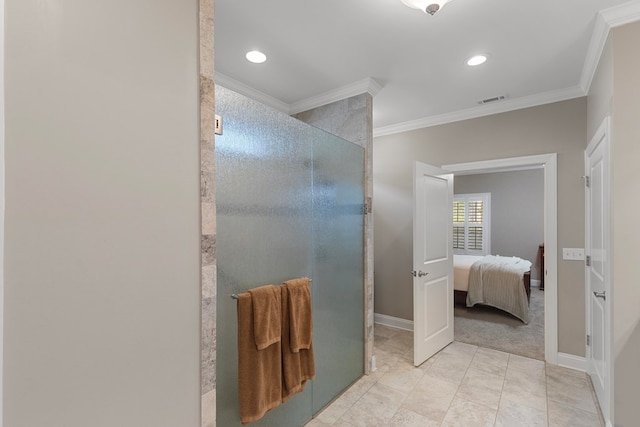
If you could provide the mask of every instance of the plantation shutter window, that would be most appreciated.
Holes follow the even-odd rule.
[[[490,223],[489,219],[490,215],[490,193],[480,193],[478,194],[464,194],[454,195],[453,212],[453,243],[454,253],[458,254],[477,255],[487,255],[491,253],[490,248]]]

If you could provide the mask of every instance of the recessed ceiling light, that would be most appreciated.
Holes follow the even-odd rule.
[[[266,55],[259,51],[255,50],[246,53],[246,59],[251,62],[254,63],[262,63],[266,61]]]
[[[476,66],[484,63],[487,59],[488,58],[484,55],[477,55],[472,57],[467,60],[467,65],[472,66]]]

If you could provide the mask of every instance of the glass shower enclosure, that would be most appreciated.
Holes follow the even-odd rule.
[[[216,346],[217,424],[223,426],[240,426],[238,395],[237,313],[236,302],[230,295],[267,284],[280,284],[286,280],[301,277],[311,278],[316,376],[303,391],[250,425],[259,426],[297,427],[303,425],[364,373],[363,215],[364,193],[364,151],[361,147],[306,124],[218,85],[216,89],[216,113],[223,117],[223,135],[216,135],[217,275],[217,341]]]

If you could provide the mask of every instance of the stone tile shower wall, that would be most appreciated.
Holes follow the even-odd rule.
[[[214,130],[215,120],[214,63],[214,0],[200,0],[200,137],[201,159],[201,284],[202,291],[201,302],[201,427],[215,427],[216,423],[216,254],[215,250],[216,230]]]
[[[372,154],[373,128],[372,109],[373,97],[368,92],[338,101],[293,115],[295,118],[361,146],[365,149],[365,174],[365,200],[372,200],[373,189],[372,172]],[[365,289],[364,293],[365,297],[364,307],[366,328],[365,333],[365,373],[370,374],[372,367],[373,345],[374,340],[373,323],[374,318],[373,303],[373,214],[369,212],[365,215],[364,230],[364,268],[365,272],[364,283]]]

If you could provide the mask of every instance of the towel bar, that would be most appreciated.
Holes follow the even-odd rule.
[[[234,294],[236,293],[232,294],[231,297],[230,295],[231,299],[233,299],[237,300],[238,298],[238,294]],[[312,281],[312,279],[309,279],[310,284]]]

